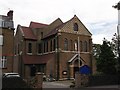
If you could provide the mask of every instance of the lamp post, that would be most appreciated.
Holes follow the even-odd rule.
[[[117,32],[118,36],[117,34],[118,38],[118,40],[117,38],[118,42],[118,48],[117,46],[118,50],[118,73],[120,73],[120,69],[119,71],[120,65],[120,1],[114,6],[112,7],[118,10],[118,19]]]

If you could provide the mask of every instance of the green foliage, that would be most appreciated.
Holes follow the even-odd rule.
[[[104,40],[102,45],[100,47],[100,51],[99,58],[97,58],[97,71],[101,72],[105,74],[115,74],[116,72],[116,67],[115,69],[116,61],[115,56],[112,50],[110,43],[105,40]]]
[[[94,44],[93,47],[93,55],[97,61],[98,57],[99,59],[100,51],[100,46],[102,45],[98,44]]]

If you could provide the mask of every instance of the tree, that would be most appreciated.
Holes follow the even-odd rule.
[[[100,46],[102,45],[98,44],[93,44],[93,55],[97,61],[98,57],[99,59],[100,51]]]
[[[115,33],[112,38],[111,46],[114,53],[117,58],[118,56],[118,35]]]
[[[108,42],[108,41],[104,39],[103,43],[100,48],[100,54],[98,59],[97,60],[97,71],[101,72],[105,74],[115,74],[116,72],[116,68],[115,67],[116,63],[116,59],[111,47],[110,42]]]
[[[120,60],[119,53],[117,52],[119,52],[118,48],[119,48],[118,42],[120,39],[116,33],[115,33],[112,38],[112,40],[111,44],[112,48],[117,60],[116,69],[117,67],[117,72],[120,73]]]

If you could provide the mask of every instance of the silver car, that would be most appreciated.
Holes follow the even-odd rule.
[[[19,77],[21,76],[17,73],[5,73],[4,72],[3,77]]]

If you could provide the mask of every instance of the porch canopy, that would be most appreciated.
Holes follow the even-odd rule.
[[[79,56],[80,55],[76,54],[73,56],[72,57],[69,61],[68,59],[68,63],[71,63],[75,61],[76,60],[78,60]],[[84,63],[87,63],[81,58],[80,56],[80,61]]]

